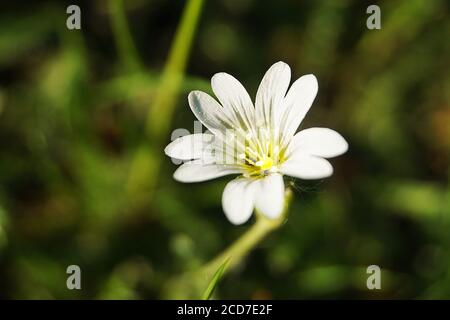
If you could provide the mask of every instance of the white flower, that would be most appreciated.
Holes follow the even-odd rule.
[[[228,183],[223,191],[222,204],[227,218],[234,224],[242,224],[250,218],[254,208],[269,218],[278,218],[283,210],[285,189],[283,179],[283,175],[304,179],[320,179],[332,175],[334,169],[326,159],[343,154],[348,148],[348,144],[340,134],[328,128],[309,128],[296,133],[299,126],[312,104],[318,90],[318,84],[315,75],[305,75],[296,80],[288,90],[290,79],[290,67],[282,62],[277,62],[267,71],[257,91],[255,106],[247,92],[238,80],[226,73],[215,74],[211,80],[212,88],[220,103],[204,92],[194,91],[189,94],[188,100],[193,113],[211,133],[187,135],[174,141],[166,147],[165,152],[170,157],[189,161],[181,165],[174,174],[175,179],[182,182],[198,182],[232,174],[241,175]]]

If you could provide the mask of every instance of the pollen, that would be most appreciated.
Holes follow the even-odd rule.
[[[268,170],[272,168],[274,164],[272,159],[268,157],[263,160],[260,160],[256,162],[256,166],[258,166],[260,170],[264,171]]]

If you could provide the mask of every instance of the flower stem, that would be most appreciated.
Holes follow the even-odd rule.
[[[162,151],[163,148],[161,144],[164,140],[176,105],[176,98],[183,80],[186,66],[200,16],[204,0],[189,0],[186,4],[166,61],[164,67],[159,83],[155,91],[155,95],[148,111],[145,128],[147,137],[146,142],[139,147],[133,156],[126,184],[126,189],[132,206],[137,209],[146,207],[152,200],[160,166]],[[148,144],[149,140],[153,144]]]
[[[140,61],[138,53],[134,43],[132,37],[127,20],[124,4],[124,0],[109,0],[109,8],[111,24],[118,51],[123,64],[124,64],[128,71],[137,71],[141,70],[142,65]]]
[[[198,298],[200,290],[205,290],[208,283],[221,265],[228,259],[228,264],[225,273],[231,270],[239,264],[246,256],[253,249],[269,234],[283,225],[286,220],[287,213],[292,195],[291,189],[287,189],[285,193],[285,204],[282,214],[276,219],[270,219],[257,212],[257,222],[237,240],[222,252],[210,261],[194,272],[188,273],[174,279],[170,282],[166,292],[167,298],[184,299]]]
[[[176,102],[177,94],[183,79],[190,51],[198,24],[204,0],[189,0],[186,5],[179,25],[176,32],[174,40],[171,46],[169,54],[162,73],[159,86],[156,90],[156,95],[147,116],[146,130],[150,137],[156,138],[160,140],[164,138],[169,126]]]
[[[266,237],[270,233],[281,226],[285,220],[286,216],[285,213],[276,219],[269,219],[259,213],[256,223],[236,241],[212,260],[203,266],[200,270],[200,272],[209,277],[214,273],[225,260],[229,259],[228,271],[240,263],[242,259]]]

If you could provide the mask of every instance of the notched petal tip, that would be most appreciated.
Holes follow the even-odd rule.
[[[192,183],[201,182],[201,179],[199,182],[195,177],[195,175],[191,174],[194,172],[193,168],[189,168],[189,167],[192,162],[193,161],[189,162],[186,162],[177,168],[173,174],[173,178],[177,181],[183,183]]]
[[[170,155],[172,148],[172,143],[169,143],[164,149],[165,156],[166,155],[170,157]]]
[[[329,177],[333,174],[333,168],[330,162],[324,158],[316,156],[308,155],[302,155],[302,156],[295,158],[290,159],[282,165],[279,171],[285,175],[305,180],[312,180],[323,179]]]
[[[327,178],[333,175],[334,171],[334,169],[332,165],[330,164],[332,163],[329,163],[328,172],[324,174],[326,175],[323,176],[323,178]]]
[[[173,174],[173,177],[176,181],[184,183],[190,183],[199,182],[194,178],[196,178],[194,162],[195,164],[196,160],[192,160],[192,161],[185,162],[178,167]]]
[[[339,134],[341,140],[342,148],[341,153],[337,155],[339,155],[343,154],[347,152],[349,148],[349,144],[348,143],[343,136]]]
[[[318,90],[318,82],[317,77],[313,74],[307,74],[303,76],[300,78],[304,78],[304,80],[308,82],[313,88],[317,88]]]
[[[187,183],[187,181],[183,181],[182,176],[179,171],[179,167],[173,174],[174,181],[175,180],[179,182],[186,183]]]
[[[251,215],[247,218],[241,219],[243,218],[238,218],[232,217],[232,215],[224,209],[224,212],[227,219],[231,224],[236,225],[236,226],[245,224],[249,219],[250,219]]]
[[[190,101],[195,95],[198,91],[196,90],[192,91],[190,91],[188,95],[188,101]]]
[[[180,145],[181,138],[178,138],[167,145],[164,149],[164,151],[165,155],[171,158],[183,160],[188,160],[191,158],[183,156],[182,152],[184,151],[181,149],[179,143]]]
[[[283,61],[278,61],[271,65],[272,66],[268,69],[277,68],[286,68],[290,70],[290,66],[286,63]]]
[[[225,72],[217,72],[219,73],[215,73],[211,78],[211,85],[213,88],[215,84],[219,81],[224,78],[228,78],[229,77],[235,79],[232,75]]]
[[[332,158],[340,155],[344,153],[348,150],[348,144],[344,138],[339,133],[332,129],[319,127],[315,127],[302,130],[295,135],[291,141],[290,146],[290,156],[296,157],[296,155],[308,154],[325,158]]]
[[[278,174],[274,174],[266,177],[259,181],[260,188],[259,193],[256,198],[255,206],[259,212],[269,219],[277,219],[282,213],[284,206],[285,194],[285,190],[284,183],[282,175]]]
[[[254,187],[252,184],[252,182],[242,178],[238,178],[229,182],[226,186],[222,195],[222,205],[225,215],[230,222],[235,225],[239,225],[243,224],[249,220],[252,214],[254,206]]]
[[[342,135],[336,131],[332,129],[326,128],[330,135],[334,137],[334,140],[331,147],[335,150],[328,155],[322,155],[326,158],[333,158],[341,155],[347,152],[349,145],[348,143]],[[317,142],[320,143],[320,141]]]
[[[193,105],[201,99],[202,94],[204,94],[204,92],[199,90],[193,90],[195,91],[191,91],[188,95],[188,102],[191,108],[193,107]]]

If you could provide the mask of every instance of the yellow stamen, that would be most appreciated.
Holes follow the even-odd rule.
[[[273,160],[270,158],[266,158],[263,160],[259,160],[256,164],[260,169],[261,170],[269,170],[273,165]]]

